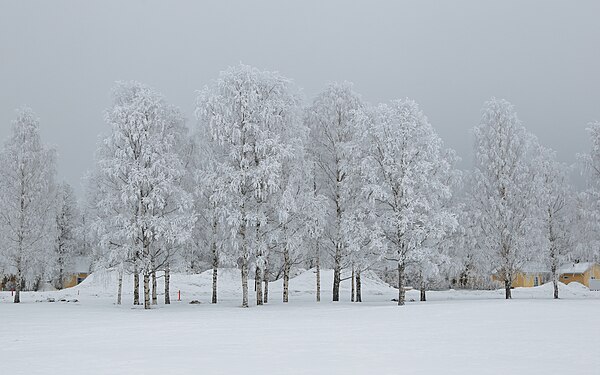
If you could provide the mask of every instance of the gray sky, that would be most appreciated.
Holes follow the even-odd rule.
[[[481,104],[493,95],[512,101],[526,127],[538,136],[542,143],[556,150],[561,161],[573,163],[577,152],[586,152],[589,147],[585,128],[590,121],[600,120],[600,1],[505,1],[295,1],[215,1],[208,4],[198,1],[62,1],[4,1],[0,3],[0,139],[7,138],[16,107],[30,105],[40,118],[43,138],[59,150],[59,174],[81,192],[80,179],[92,165],[99,133],[108,132],[102,113],[109,104],[109,92],[115,81],[134,79],[155,86],[170,102],[181,107],[192,126],[195,93],[228,66],[241,62],[270,70],[276,70],[293,79],[310,100],[329,81],[349,80],[368,102],[375,103],[405,96],[417,100],[443,139],[463,157],[462,167],[470,166],[472,148],[469,130],[479,121]]]

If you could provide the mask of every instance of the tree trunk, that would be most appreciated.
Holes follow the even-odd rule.
[[[511,281],[509,277],[508,276],[505,280],[505,299],[510,299],[512,298],[511,291]]]
[[[426,294],[425,277],[424,279],[422,269],[419,273],[420,295],[420,301],[424,302],[425,300],[426,302]]]
[[[356,273],[356,302],[362,302],[361,283],[361,272],[359,268]]]
[[[35,278],[35,282],[33,286],[33,290],[35,291],[39,291],[41,287],[42,280],[41,276],[37,276],[39,277]]]
[[[264,278],[264,284],[263,301],[265,304],[268,303],[269,282],[270,277],[269,276],[268,261],[267,264],[265,268],[264,273],[263,280]]]
[[[164,272],[165,284],[165,289],[164,293],[165,301],[165,305],[171,304],[170,303],[170,268],[169,264],[166,264]]]
[[[289,277],[290,271],[291,265],[290,267],[289,251],[286,244],[284,248],[284,257],[283,280],[283,303],[287,303],[289,299]]]
[[[212,296],[211,303],[216,305],[217,301],[217,287],[218,269],[219,261],[218,257],[216,240],[217,232],[217,221],[213,218],[213,234],[211,246],[212,250]]]
[[[355,272],[354,265],[352,265],[351,276],[351,302],[355,302],[355,292],[356,294],[355,285]]]
[[[243,257],[242,258],[241,270],[242,286],[243,298],[242,303],[242,307],[249,307],[248,302],[248,260]]]
[[[262,282],[262,270],[258,267],[256,267],[255,271],[255,275],[256,295],[256,301],[257,305],[262,305],[263,303]]]
[[[143,279],[144,299],[144,309],[149,309],[151,308],[150,301],[150,273],[148,270],[144,270],[143,275]]]
[[[335,234],[334,243],[335,247],[334,260],[333,297],[334,302],[339,300],[342,265],[342,252],[343,248],[341,228],[342,217],[343,211],[341,207],[341,196],[340,191],[343,178],[343,173],[341,172],[337,159],[336,161],[336,176],[335,199],[336,211]]]
[[[20,218],[18,238],[18,253],[17,262],[16,266],[17,270],[14,300],[13,303],[20,303],[20,294],[22,286],[23,277],[22,272],[23,250],[24,237],[25,223],[25,216],[24,218],[25,205],[24,178],[23,171],[21,174],[21,181],[20,188],[21,186],[20,203]]]
[[[553,219],[553,213],[551,209],[547,209],[548,215],[549,233],[550,247],[550,257],[552,262],[551,266],[551,270],[553,281],[553,286],[554,292],[553,296],[555,300],[559,298],[558,283],[558,278],[559,276],[557,270],[559,265],[559,261],[558,256],[559,254],[556,242],[557,239],[554,232]]]
[[[151,275],[152,279],[152,305],[157,305],[157,285],[156,272],[153,268]]]
[[[398,305],[401,306],[405,304],[405,299],[404,280],[404,264],[399,262],[398,265]]]
[[[336,245],[334,260],[334,268],[333,291],[333,301],[339,301],[339,296],[341,277],[341,244],[339,241]]]
[[[118,273],[118,284],[117,305],[121,305],[122,297],[122,287],[123,275],[123,271],[121,268]]]
[[[139,295],[139,290],[140,282],[139,271],[136,265],[134,268],[134,305],[138,305],[140,304]]]
[[[553,298],[555,299],[559,299],[558,280],[557,265],[552,265],[551,269],[552,273],[553,281],[553,287],[554,291]]]
[[[218,257],[216,256],[216,252],[213,252],[212,271],[212,296],[211,303],[216,305],[217,301],[217,292],[218,270]]]
[[[249,307],[248,300],[249,296],[248,295],[248,266],[249,254],[248,245],[245,234],[245,221],[241,227],[239,233],[241,237],[242,241],[241,250],[242,251],[241,264],[242,290],[243,294],[242,307]]]
[[[320,264],[320,256],[318,252],[317,251],[316,264],[316,301],[320,303],[321,297],[321,285]]]
[[[64,269],[62,265],[62,259],[61,261],[61,265],[59,268],[59,272],[57,286],[58,289],[64,289],[64,273],[65,275]]]
[[[20,295],[22,284],[22,273],[20,267],[18,267],[17,272],[17,274],[15,282],[15,288],[14,303],[20,303]]]

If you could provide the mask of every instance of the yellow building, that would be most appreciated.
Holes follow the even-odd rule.
[[[63,288],[68,288],[73,287],[79,284],[89,275],[90,267],[91,263],[89,258],[84,256],[76,256],[73,260],[69,267],[63,280]]]
[[[551,277],[550,272],[546,270],[543,266],[534,262],[526,262],[515,275],[512,281],[511,285],[513,288],[518,287],[535,287],[543,284],[550,281]],[[492,280],[502,283],[502,279],[495,274],[492,276]]]
[[[525,272],[521,271],[523,272],[518,272],[513,281],[512,284],[513,287],[535,287],[543,284],[548,281],[548,273],[542,272]]]
[[[66,277],[64,282],[63,285],[64,288],[68,288],[73,287],[81,283],[89,274],[87,273],[75,273],[77,274],[72,274]]]
[[[560,275],[558,280],[564,284],[568,284],[572,282],[577,282],[582,284],[593,290],[600,290],[600,266],[598,263],[588,262],[583,263],[573,263],[562,266],[559,271]]]

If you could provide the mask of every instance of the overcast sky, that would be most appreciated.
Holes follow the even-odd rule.
[[[349,80],[368,102],[375,103],[408,96],[417,101],[448,146],[454,148],[464,160],[461,167],[468,167],[472,159],[470,129],[478,123],[482,102],[493,96],[505,98],[515,104],[521,121],[546,145],[556,150],[560,160],[573,164],[576,152],[586,152],[589,146],[585,129],[589,122],[600,118],[600,1],[384,1],[255,1],[141,1],[1,1],[0,6],[0,139],[7,138],[16,108],[30,105],[40,118],[43,138],[59,150],[59,175],[81,192],[80,179],[92,165],[99,134],[109,131],[102,114],[110,101],[109,93],[115,81],[135,79],[155,87],[165,95],[168,101],[181,107],[192,127],[195,93],[228,66],[241,62],[268,70],[276,70],[293,79],[309,100],[330,81]]]

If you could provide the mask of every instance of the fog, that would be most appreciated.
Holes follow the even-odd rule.
[[[94,165],[93,156],[99,134],[109,130],[103,119],[103,111],[110,105],[110,90],[116,80],[136,80],[152,85],[186,113],[190,127],[196,126],[193,116],[195,90],[200,89],[226,67],[241,62],[268,70],[276,70],[293,79],[308,101],[330,81],[349,80],[370,104],[409,96],[417,101],[441,136],[463,159],[460,166],[467,169],[472,161],[470,129],[478,123],[483,102],[493,96],[511,100],[524,124],[543,144],[556,150],[561,161],[575,163],[575,154],[589,149],[585,128],[589,122],[600,119],[600,34],[598,1],[423,1],[415,2],[393,1],[310,1],[292,2],[273,1],[169,2],[132,0],[95,2],[69,1],[3,1],[0,6],[0,139],[8,137],[16,107],[31,106],[40,119],[43,138],[59,150],[59,177],[68,181],[81,193],[80,178]]]

